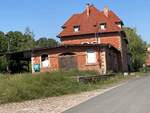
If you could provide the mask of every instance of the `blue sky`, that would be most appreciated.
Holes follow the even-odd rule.
[[[96,0],[0,0],[0,31],[8,32],[9,31],[24,31],[26,27],[29,27],[34,33],[37,39],[40,37],[46,37],[58,39],[56,37],[59,32],[61,31],[61,27],[60,26],[73,14],[82,12],[85,8],[85,4],[87,3],[91,3],[95,5],[98,9],[102,10],[104,6],[109,6],[109,8],[115,12],[124,22],[125,26],[134,27],[136,27],[139,34],[142,36],[143,40],[147,41],[149,44],[150,42],[150,1],[148,0]]]

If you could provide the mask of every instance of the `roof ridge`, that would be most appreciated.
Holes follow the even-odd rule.
[[[66,36],[79,35],[84,34],[88,34],[97,32],[101,33],[110,32],[114,32],[121,31],[122,29],[118,27],[115,23],[116,22],[118,22],[122,20],[111,10],[109,10],[109,15],[111,16],[105,16],[103,11],[101,11],[93,5],[91,5],[89,6],[90,10],[90,14],[87,15],[87,9],[86,9],[81,13],[73,14],[71,17],[64,25],[66,25],[66,28],[60,33],[60,37]],[[106,30],[103,30],[99,29],[99,25],[97,24],[101,24],[99,23],[103,22],[107,23],[108,27]],[[73,26],[77,25],[76,24],[80,25],[80,31],[76,33],[73,32]]]

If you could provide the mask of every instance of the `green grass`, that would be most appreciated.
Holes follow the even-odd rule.
[[[130,77],[124,78],[121,74],[115,77],[110,78],[109,80],[101,81],[95,83],[91,83],[87,84],[79,83],[73,79],[72,78],[72,77],[77,76],[85,76],[94,75],[97,73],[89,71],[85,71],[79,72],[81,71],[73,70],[75,71],[63,72],[57,72],[41,74],[31,75],[33,74],[20,74],[12,76],[13,75],[1,75],[0,78],[0,104],[12,102],[19,102],[23,101],[28,100],[43,98],[55,96],[59,96],[61,95],[79,93],[85,91],[89,91],[95,89],[102,88],[111,84],[119,82],[122,80],[129,78]]]

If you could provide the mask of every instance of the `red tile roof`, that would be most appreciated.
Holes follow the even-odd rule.
[[[87,12],[87,11],[86,9],[83,13],[79,14],[74,14],[63,26],[64,29],[63,30],[59,35],[59,37],[70,36],[82,35],[86,34],[101,33],[111,32],[122,31],[122,29],[117,26],[116,23],[118,22],[122,22],[120,18],[111,11],[109,9],[108,17],[104,15],[104,12],[102,11],[100,11],[92,5],[90,6],[89,7],[90,11],[90,15],[88,17]],[[101,23],[106,23],[106,30],[103,30],[99,29],[99,24]],[[74,26],[80,26],[80,31],[78,32],[74,32],[73,29]]]

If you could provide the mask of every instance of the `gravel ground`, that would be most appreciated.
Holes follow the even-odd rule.
[[[71,95],[67,95],[59,97],[54,97],[43,99],[28,101],[20,103],[15,103],[0,105],[0,113],[60,113],[64,111],[81,103],[101,94],[114,88],[119,87],[117,86],[106,89],[102,89],[86,92],[79,94]]]

